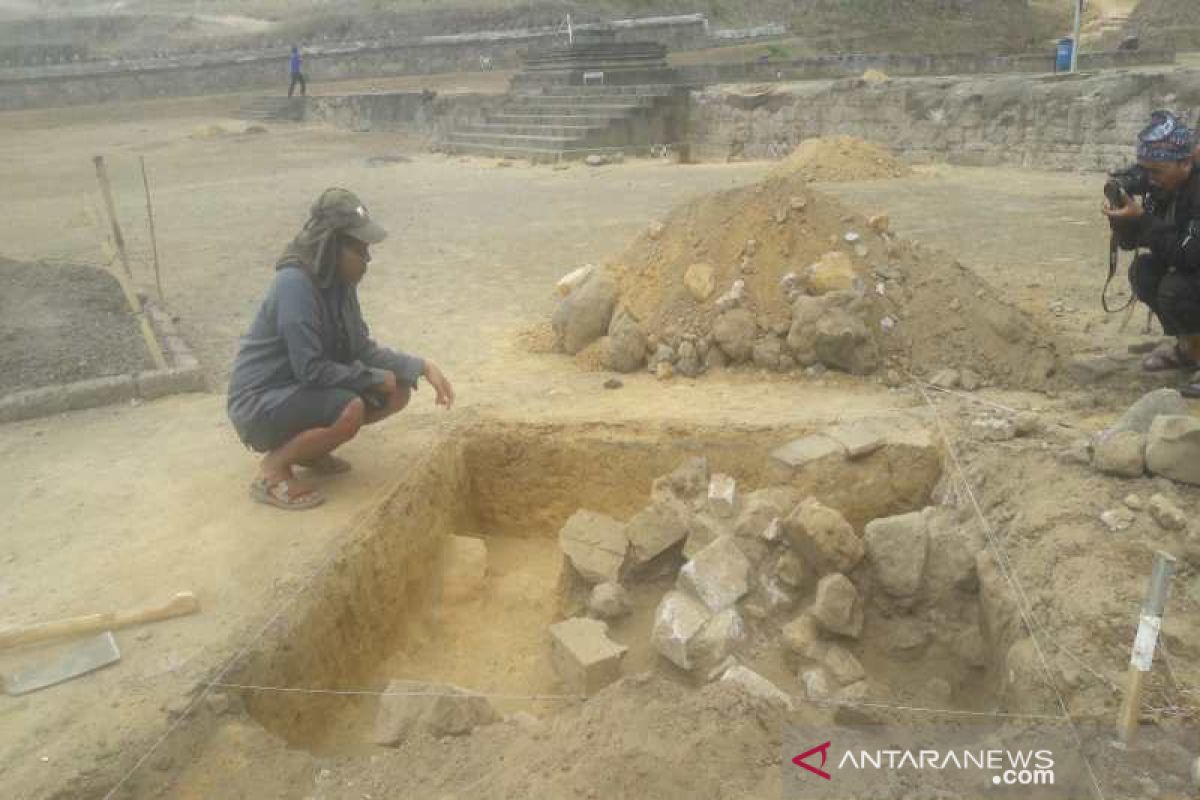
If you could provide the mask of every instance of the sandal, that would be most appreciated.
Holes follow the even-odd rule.
[[[319,475],[333,475],[345,473],[352,469],[351,463],[332,454],[326,454],[322,456],[307,462],[299,462],[299,465]]]
[[[296,487],[293,482],[286,479],[273,482],[261,477],[254,480],[250,486],[249,492],[252,499],[265,504],[288,510],[305,510],[322,504],[325,500],[324,496],[319,493],[314,489]]]
[[[1190,398],[1200,398],[1200,371],[1190,377],[1188,381],[1178,387],[1178,390],[1183,397]]]
[[[1152,372],[1185,369],[1195,369],[1197,365],[1180,351],[1177,343],[1159,349],[1146,357],[1142,362],[1143,371]]]

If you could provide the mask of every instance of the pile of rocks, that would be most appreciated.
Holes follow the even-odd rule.
[[[710,330],[702,334],[684,333],[656,337],[648,334],[630,309],[620,305],[616,279],[605,270],[586,266],[561,279],[559,286],[566,293],[552,321],[558,349],[574,356],[590,346],[598,347],[600,363],[609,370],[626,373],[644,368],[664,379],[675,374],[693,378],[711,369],[750,363],[761,369],[783,372],[820,365],[858,375],[873,373],[881,363],[880,348],[872,332],[876,324],[888,329],[890,317],[878,318],[864,289],[864,276],[843,252],[832,252],[800,273],[787,273],[779,288],[791,303],[791,321],[772,324],[745,305],[745,281],[737,280],[712,303],[716,312]],[[684,281],[698,302],[708,302],[714,290],[712,267],[699,262],[688,268]]]
[[[629,612],[625,586],[650,578],[674,578],[654,610],[651,645],[667,662],[701,680],[734,680],[761,696],[789,696],[744,665],[769,648],[781,649],[795,666],[798,683],[811,700],[855,700],[881,693],[868,687],[866,671],[856,654],[870,608],[893,619],[884,638],[911,658],[929,644],[933,623],[914,614],[942,603],[977,606],[976,555],[983,541],[954,527],[931,529],[933,509],[874,520],[860,533],[836,510],[785,485],[739,494],[731,477],[711,473],[704,458],[691,458],[654,483],[650,503],[626,523],[588,510],[577,512],[560,531],[560,544],[572,574],[588,586],[587,615],[608,620]],[[588,672],[597,679],[572,682],[590,692],[619,676],[618,662],[625,649],[607,641],[602,623],[593,622],[588,650],[608,663],[575,663],[559,672],[566,677]],[[948,641],[971,640],[971,667],[984,665],[976,611],[946,627]],[[587,620],[581,616],[566,622],[579,630]],[[847,444],[830,437],[831,444],[844,455]],[[850,442],[870,452],[878,443]],[[812,442],[792,449],[814,450]]]
[[[1191,415],[1186,400],[1174,389],[1159,389],[1146,394],[1127,410],[1113,426],[1094,437],[1090,444],[1091,464],[1097,470],[1108,475],[1130,478],[1141,477],[1147,472],[1187,484],[1200,485],[1200,420]]]

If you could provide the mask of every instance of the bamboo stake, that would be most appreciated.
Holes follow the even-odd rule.
[[[144,156],[139,157],[145,193],[154,270],[157,293],[160,302],[165,303],[165,299],[161,281],[160,266],[157,248],[157,243],[153,209]]]
[[[1138,628],[1132,650],[1125,697],[1118,715],[1117,732],[1121,741],[1127,743],[1131,741],[1136,731],[1140,717],[1142,693],[1146,674],[1150,672],[1169,589],[1169,584],[1175,568],[1176,558],[1163,551],[1157,551],[1144,603],[1141,610]]]

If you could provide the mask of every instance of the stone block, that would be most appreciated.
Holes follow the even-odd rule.
[[[596,270],[562,300],[552,320],[557,346],[569,355],[574,355],[607,332],[618,297],[618,290],[614,280],[606,272]]]
[[[865,678],[865,671],[859,660],[845,648],[835,644],[831,644],[825,647],[821,659],[822,663],[830,675],[842,686],[853,684]]]
[[[478,726],[497,722],[500,718],[486,697],[472,694],[456,686],[395,679],[389,683],[380,701],[375,721],[372,739],[376,744],[395,747],[400,745],[411,735],[419,731],[428,733],[434,736],[463,735]]]
[[[876,581],[882,590],[893,597],[907,598],[914,596],[920,587],[927,557],[929,535],[926,515],[921,511],[874,520],[865,525],[864,535],[866,554]]]
[[[719,680],[723,683],[735,685],[747,694],[789,710],[793,709],[793,700],[791,696],[781,690],[777,686],[761,675],[740,664],[735,664],[726,669]]]
[[[846,572],[854,568],[864,557],[865,551],[862,539],[856,534],[853,528],[837,510],[825,506],[814,498],[807,498],[784,521],[784,530],[796,553],[819,574],[830,572]]]
[[[710,480],[708,491],[708,506],[714,515],[720,518],[727,519],[733,516],[736,502],[736,481],[730,476],[722,474],[713,474]]]
[[[704,603],[711,612],[716,613],[732,606],[749,591],[749,579],[751,564],[738,547],[731,536],[722,536],[700,552],[680,570],[676,586],[682,591],[689,591]]]
[[[690,644],[711,617],[710,611],[700,602],[679,591],[670,591],[663,597],[655,611],[655,620],[652,632],[652,643],[658,652],[677,666],[686,670],[692,669],[694,665],[690,655]]]
[[[603,621],[577,617],[551,625],[549,629],[552,646],[552,659],[557,675],[571,691],[590,696],[621,677],[621,662],[628,648],[610,641],[607,635],[607,626]]]
[[[579,574],[589,583],[614,582],[619,579],[629,546],[629,542],[626,525],[608,516],[585,510],[575,512],[559,532],[559,547]]]
[[[679,501],[668,499],[652,502],[627,522],[626,530],[631,547],[631,560],[634,565],[643,565],[685,539],[688,535],[690,514]]]
[[[771,455],[773,459],[793,468],[801,468],[830,457],[845,458],[846,454],[845,446],[835,439],[822,434],[815,434],[795,440],[772,451]]]
[[[1190,416],[1165,415],[1156,417],[1151,424],[1146,447],[1146,463],[1150,472],[1176,481],[1200,486],[1200,420]]]
[[[1109,431],[1113,433],[1125,431],[1147,434],[1154,420],[1160,416],[1185,416],[1190,413],[1187,402],[1177,390],[1169,388],[1161,388],[1147,393],[1126,410]]]
[[[684,277],[684,284],[696,302],[702,303],[708,300],[715,289],[715,272],[712,266],[706,263],[694,263],[687,268]]]
[[[834,573],[823,577],[818,583],[816,596],[811,613],[820,628],[830,633],[857,639],[861,634],[863,623],[863,606],[856,587],[844,574]]]
[[[693,667],[702,669],[719,663],[735,652],[745,639],[746,631],[742,618],[735,608],[727,608],[709,619],[689,643],[688,650],[688,658]]]
[[[1092,464],[1094,468],[1105,474],[1121,477],[1141,477],[1145,471],[1146,435],[1132,430],[1106,432],[1098,437],[1092,448]]]
[[[825,435],[842,446],[847,456],[851,459],[858,459],[866,456],[883,446],[886,440],[886,434],[879,422],[872,420],[857,420],[857,421],[845,423],[826,430]]]
[[[810,613],[802,613],[790,622],[783,626],[781,630],[781,638],[784,645],[790,652],[808,659],[815,660],[820,658],[827,644],[821,640],[817,622]]]

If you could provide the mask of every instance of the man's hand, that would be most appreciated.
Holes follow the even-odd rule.
[[[1137,219],[1144,215],[1144,209],[1140,201],[1133,197],[1127,197],[1127,204],[1121,208],[1113,208],[1106,200],[1103,204],[1102,209],[1102,213],[1110,219]]]
[[[398,384],[395,374],[389,370],[384,370],[386,376],[381,387],[384,394],[388,396],[394,395],[398,390]]]
[[[436,404],[449,409],[453,406],[455,396],[452,386],[438,367],[431,362],[426,361],[423,375],[434,389],[436,393]]]

